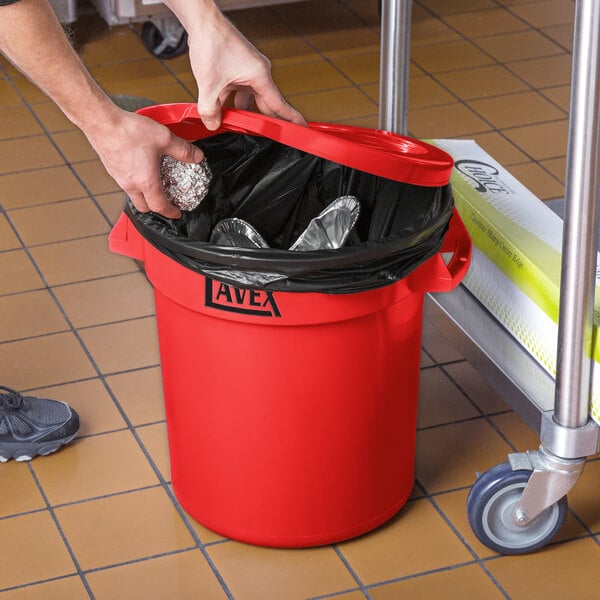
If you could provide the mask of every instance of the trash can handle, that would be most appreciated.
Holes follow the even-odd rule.
[[[472,244],[469,234],[456,208],[454,208],[450,222],[439,252],[431,258],[421,267],[412,272],[409,276],[411,289],[416,292],[448,292],[454,289],[461,281],[469,268],[471,258]],[[443,255],[453,253],[447,263]]]
[[[306,127],[275,118],[252,112],[226,108],[222,109],[222,124],[216,132],[208,131],[202,122],[195,103],[175,103],[145,107],[136,111],[169,127],[178,135],[191,141],[224,132],[235,132],[253,135],[259,135],[323,158],[382,177],[415,185],[434,187],[445,186],[449,182],[454,160],[441,149],[424,142],[393,133],[346,125],[320,123],[312,122]]]

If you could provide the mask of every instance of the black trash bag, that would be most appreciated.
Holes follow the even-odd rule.
[[[450,186],[436,187],[417,186],[384,178],[339,164],[262,137],[232,133],[224,133],[195,142],[205,153],[213,175],[208,194],[198,207],[174,221],[153,213],[140,213],[128,202],[126,210],[141,234],[165,254],[192,270],[234,286],[283,291],[350,293],[386,286],[403,278],[439,250],[453,210],[453,199]],[[335,199],[347,195],[356,196],[360,204],[360,217],[344,248],[303,252],[293,252],[288,250],[312,219]],[[209,239],[213,227],[224,218],[238,218],[248,222],[263,236],[270,248],[235,248],[210,244]]]

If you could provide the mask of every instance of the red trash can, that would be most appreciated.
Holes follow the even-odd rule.
[[[149,242],[124,213],[110,233],[110,250],[141,260],[154,289],[169,442],[173,489],[183,508],[204,526],[226,537],[253,544],[277,547],[300,547],[334,543],[370,531],[390,518],[405,504],[413,487],[417,405],[420,364],[423,296],[427,292],[452,290],[468,269],[471,248],[469,236],[455,210],[440,251],[401,280],[385,287],[347,294],[275,291],[234,287],[183,266]]]

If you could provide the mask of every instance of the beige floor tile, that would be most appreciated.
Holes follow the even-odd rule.
[[[522,183],[533,192],[536,196],[542,200],[560,198],[564,197],[564,185],[540,166],[534,163],[518,165],[511,166],[511,173]]]
[[[458,70],[437,74],[436,79],[461,99],[468,100],[477,98],[494,97],[526,90],[528,86],[501,65],[491,65],[472,69]]]
[[[57,242],[108,233],[109,225],[91,199],[79,199],[33,207],[13,210],[9,213],[12,221],[26,245],[30,246]]]
[[[443,426],[417,432],[416,477],[429,493],[433,493],[473,485],[476,472],[482,472],[499,463],[505,462],[507,454],[512,451],[510,447],[493,428],[482,419]]]
[[[0,517],[33,511],[46,508],[46,504],[30,471],[27,464],[19,463],[15,461],[10,461],[2,465],[0,472],[0,486],[2,490],[0,497]],[[0,582],[0,589],[4,587]]]
[[[444,104],[449,104],[453,103],[457,100],[451,93],[447,91],[433,79],[425,76],[426,77],[414,77],[409,82],[409,111],[413,109]]]
[[[528,450],[534,450],[538,448],[540,442],[539,435],[535,432],[514,412],[510,412],[491,417],[491,420],[505,436],[518,452],[524,452]]]
[[[479,412],[468,400],[465,396],[439,368],[421,370],[419,389],[419,405],[418,428],[424,428],[479,416]]]
[[[78,163],[73,166],[73,170],[87,188],[94,194],[102,194],[120,191],[119,187],[106,170],[99,160]]]
[[[81,198],[87,195],[85,190],[72,171],[66,166],[59,166],[42,169],[38,169],[34,172],[17,173],[0,176],[0,180],[3,190],[0,201],[7,210],[70,199]]]
[[[458,0],[451,3],[444,0],[422,0],[421,4],[437,15],[442,15],[442,16],[485,9],[495,7],[495,3],[490,0]]]
[[[90,280],[115,275],[137,272],[137,267],[131,259],[111,253],[108,249],[108,242],[105,235],[82,239],[38,246],[31,249],[33,257],[50,285],[58,285]]]
[[[419,45],[439,44],[458,40],[462,37],[458,33],[438,18],[427,18],[415,19],[414,8],[413,4],[413,17],[411,27],[411,46],[415,47]]]
[[[145,87],[136,88],[136,97],[151,101],[157,104],[180,102],[189,102],[194,100],[194,96],[188,88],[188,86],[179,81],[172,81],[174,82],[158,85],[149,85]],[[119,91],[114,93],[119,95]]]
[[[313,47],[329,58],[352,54],[377,51],[380,46],[380,36],[370,28],[364,27],[357,27],[352,29],[348,29],[343,31],[327,32],[311,34],[306,35],[306,38]]]
[[[9,81],[4,79],[0,78],[0,105],[4,107],[13,106],[22,106],[22,101],[19,95]]]
[[[526,161],[528,157],[512,143],[499,133],[495,132],[486,132],[488,133],[475,134],[473,137],[480,147],[482,148],[499,163],[506,167],[518,163],[522,163]]]
[[[565,53],[560,55],[535,59],[513,62],[507,65],[510,70],[534,88],[543,88],[569,85],[571,80],[571,68],[572,60],[570,55]]]
[[[340,123],[346,124],[358,127],[363,127],[373,129],[379,129],[379,115],[375,114],[368,116],[361,117],[354,119],[340,120]]]
[[[558,55],[564,52],[564,49],[538,32],[534,31],[519,31],[521,32],[508,33],[480,38],[476,40],[476,44],[484,51],[501,63]]]
[[[223,599],[227,597],[216,576],[199,550],[183,552],[109,569],[94,572],[86,576],[96,600],[113,600],[124,594],[130,600],[146,600],[164,598],[175,600],[187,600],[197,597],[213,600]]]
[[[159,364],[160,359],[159,355],[155,317],[149,317],[119,323],[94,327],[81,330],[80,334],[87,348],[103,373],[108,374],[151,366]]]
[[[362,582],[369,584],[402,577],[434,569],[439,569],[471,561],[473,557],[431,504],[426,499],[408,502],[398,515],[386,525],[368,535],[339,545],[341,551]]]
[[[275,71],[274,78],[277,85],[284,96],[315,91],[328,90],[343,87],[347,87],[349,83],[348,78],[339,73],[335,68],[323,60],[318,62],[310,62],[280,67]]]
[[[265,38],[252,40],[257,49],[269,57],[274,69],[283,66],[301,62],[319,60],[320,56],[310,44],[305,40],[293,34],[290,34],[275,38]]]
[[[544,551],[524,556],[506,557],[486,563],[490,571],[513,600],[539,600],[551,598],[576,598],[580,600],[592,600],[596,598],[600,581],[600,571],[594,567],[600,559],[600,548],[590,538],[553,546]],[[531,577],[534,572],[540,576]]]
[[[408,128],[410,133],[417,138],[431,139],[449,137],[459,137],[472,136],[477,133],[490,131],[492,127],[466,106],[457,103],[447,105],[421,108],[412,110],[409,116]]]
[[[572,23],[574,18],[574,3],[569,0],[546,0],[514,6],[512,9],[516,14],[534,27],[541,27],[553,25],[558,25],[566,23]]]
[[[49,292],[45,290],[28,292],[0,297],[0,313],[3,317],[0,321],[0,342],[60,332],[69,330],[69,326]]]
[[[54,456],[54,460],[37,461],[33,463],[34,469],[49,501],[53,504],[62,504],[131,490],[137,488],[159,484],[158,480],[135,438],[128,430],[116,432],[78,439]]]
[[[509,139],[530,156],[536,160],[541,160],[563,156],[566,154],[567,147],[568,127],[568,120],[564,119],[548,123],[536,124],[514,128],[505,128],[504,133]]]
[[[371,52],[371,53],[343,56],[332,59],[332,63],[354,83],[360,85],[362,84],[373,83],[379,84],[379,73],[380,57],[379,52]]]
[[[502,8],[494,8],[485,10],[446,16],[445,21],[464,36],[468,38],[476,38],[488,35],[494,35],[526,29],[528,27],[523,22],[508,11]]]
[[[2,283],[2,294],[9,294],[42,288],[43,284],[41,279],[24,250],[13,250],[0,253],[0,280]]]
[[[31,393],[37,396],[50,398],[66,402],[80,415],[80,427],[79,436],[85,436],[97,434],[124,428],[126,425],[114,402],[99,379],[90,380],[35,390]]]
[[[431,73],[435,73],[449,71],[454,71],[460,69],[473,68],[491,64],[494,61],[485,54],[470,42],[462,40],[426,46],[416,46],[411,53],[411,59],[424,70]]]
[[[564,119],[565,113],[536,92],[523,92],[494,98],[468,101],[468,105],[476,112],[499,129],[514,127]]]
[[[109,93],[132,94],[143,87],[173,83],[173,77],[161,62],[154,58],[150,57],[137,60],[120,63],[107,64],[91,67],[90,71],[104,89]]]
[[[193,539],[164,490],[160,486],[87,502],[75,504],[57,509],[56,513],[65,534],[83,570],[117,564],[193,547]]]
[[[7,588],[24,584],[67,575],[75,573],[75,567],[66,547],[48,511],[45,511],[8,519],[0,520],[0,537],[3,543],[0,549],[0,580],[2,588]]]
[[[433,598],[443,598],[447,600],[463,600],[467,598],[479,598],[489,600],[505,598],[503,594],[494,584],[482,568],[477,565],[470,565],[465,567],[449,570],[409,579],[401,582],[390,584],[370,590],[370,594],[373,600],[396,600],[400,598],[410,598],[416,600],[429,600]]]
[[[98,195],[95,196],[97,203],[107,216],[109,218],[110,222],[114,224],[120,216],[123,211],[123,208],[125,204],[126,194],[122,191]]]
[[[509,407],[505,400],[499,395],[473,366],[467,361],[461,362],[447,365],[443,368],[451,378],[463,391],[469,398],[473,402],[486,414],[506,411]]]
[[[31,170],[47,167],[56,166],[63,164],[63,160],[49,140],[44,135],[33,135],[28,137],[0,140],[0,174],[7,173],[28,171],[30,178],[32,175]]]
[[[570,52],[572,52],[573,46],[574,28],[572,23],[566,23],[568,24],[544,27],[540,30],[557,43]]]
[[[0,252],[8,250],[16,249],[21,248],[21,244],[19,241],[12,228],[9,224],[4,215],[0,215]]]
[[[75,125],[71,123],[58,107],[54,103],[48,102],[46,103],[34,104],[31,108],[41,122],[44,128],[49,132],[55,132],[71,130],[75,129]]]
[[[144,274],[139,272],[74,284],[56,287],[54,291],[61,305],[66,312],[75,327],[83,327],[125,320],[154,314],[154,297],[152,289]]]
[[[345,5],[355,14],[369,25],[374,26],[378,26],[381,22],[379,10],[375,3],[367,2],[366,3],[362,0],[345,0]]]
[[[288,600],[297,600],[355,588],[357,583],[331,547],[307,549],[286,550],[263,548],[232,542],[228,542],[207,548],[216,567],[223,577],[236,600],[279,600],[284,597]]]
[[[88,27],[92,30],[84,39],[78,49],[82,61],[89,67],[96,65],[114,62],[121,62],[125,59],[129,61],[148,58],[148,52],[144,47],[139,38],[127,25],[109,27],[103,20],[98,17],[91,22]]]
[[[566,156],[557,158],[545,160],[539,162],[540,166],[547,171],[553,176],[561,183],[564,184],[566,177]]]
[[[18,106],[8,107],[0,106],[0,140],[7,140],[13,138],[17,138],[42,134],[43,131],[39,124],[28,108],[24,106]]]
[[[161,367],[153,367],[148,369],[141,369],[137,371],[107,377],[107,382],[131,423],[136,426],[165,420],[165,412],[162,387]]]
[[[77,129],[58,132],[52,134],[52,138],[69,163],[74,163],[96,159],[97,155],[81,131]]]
[[[348,87],[335,90],[296,95],[290,99],[291,103],[303,114],[306,119],[312,121],[335,122],[372,114],[377,111],[377,105],[357,89],[353,87]]]
[[[164,422],[156,424],[140,427],[136,430],[147,451],[159,470],[165,481],[170,482],[171,480],[169,449],[166,424]]]
[[[0,600],[47,600],[54,599],[87,600],[89,595],[81,579],[77,576],[73,576],[58,580],[25,587],[12,590],[4,593],[0,593]]]
[[[593,532],[600,532],[600,513],[598,510],[598,478],[600,475],[600,461],[596,460],[590,460],[585,466],[582,476],[567,496],[570,508],[578,515]]]
[[[96,373],[78,341],[72,333],[58,333],[37,338],[0,344],[0,380],[2,384],[21,390],[26,390],[94,377]]]

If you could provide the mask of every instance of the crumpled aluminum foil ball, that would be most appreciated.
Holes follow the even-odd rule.
[[[185,211],[190,211],[198,206],[207,194],[212,177],[212,173],[205,158],[199,163],[185,163],[166,155],[161,157],[161,165],[160,169],[162,185],[168,200],[174,205]]]

